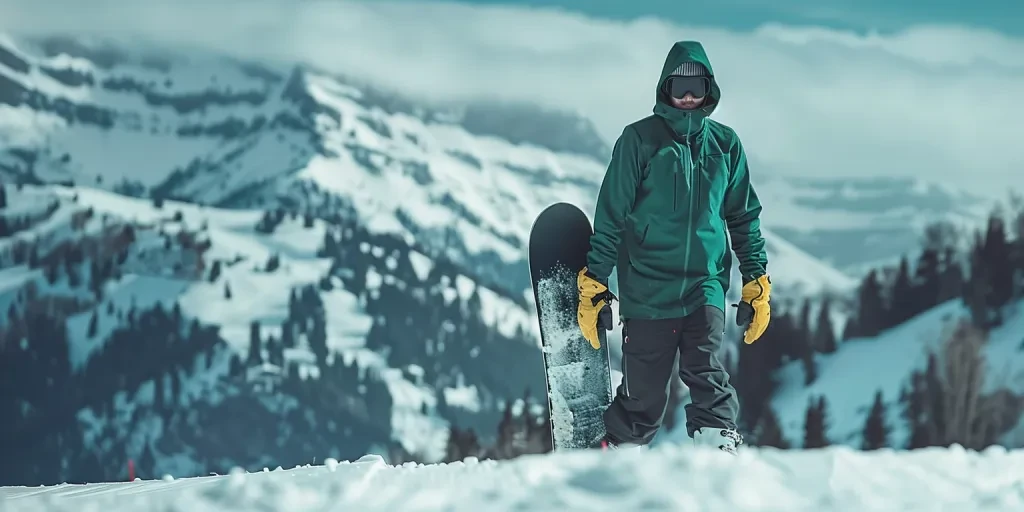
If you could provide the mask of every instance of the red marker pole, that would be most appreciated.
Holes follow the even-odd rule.
[[[128,480],[129,482],[134,481],[135,477],[135,472],[134,463],[132,459],[128,459]]]

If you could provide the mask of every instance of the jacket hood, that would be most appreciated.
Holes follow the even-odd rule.
[[[721,99],[721,90],[715,78],[713,68],[702,44],[695,41],[679,41],[674,43],[665,59],[656,87],[656,100],[654,112],[658,115],[666,119],[675,131],[681,135],[691,135],[701,130],[704,124],[704,119],[713,113]],[[662,85],[675,69],[685,62],[692,62],[701,64],[706,68],[711,84],[711,90],[705,103],[702,107],[691,111],[686,111],[674,108],[663,90]]]

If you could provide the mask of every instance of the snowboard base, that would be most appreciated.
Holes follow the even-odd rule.
[[[555,451],[593,447],[605,434],[603,414],[613,398],[606,331],[599,330],[600,348],[595,350],[583,336],[577,322],[577,274],[586,264],[586,255],[590,249],[591,224],[585,214],[576,207],[567,203],[556,203],[543,211],[536,220],[531,232],[529,248],[529,262],[541,333],[542,349],[553,443]]]

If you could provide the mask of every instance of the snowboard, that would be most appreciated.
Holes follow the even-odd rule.
[[[593,229],[587,216],[576,206],[566,203],[556,203],[543,210],[533,223],[529,239],[529,265],[541,336],[542,354],[554,451],[591,448],[605,435],[603,414],[613,398],[607,332],[599,328],[600,349],[594,349],[583,336],[577,322],[577,307],[578,299],[577,274],[585,266]]]

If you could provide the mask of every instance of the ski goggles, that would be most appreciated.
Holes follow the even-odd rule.
[[[707,77],[671,76],[665,81],[665,91],[670,97],[677,98],[682,98],[689,92],[696,98],[702,98],[709,94],[711,86],[711,80]]]

